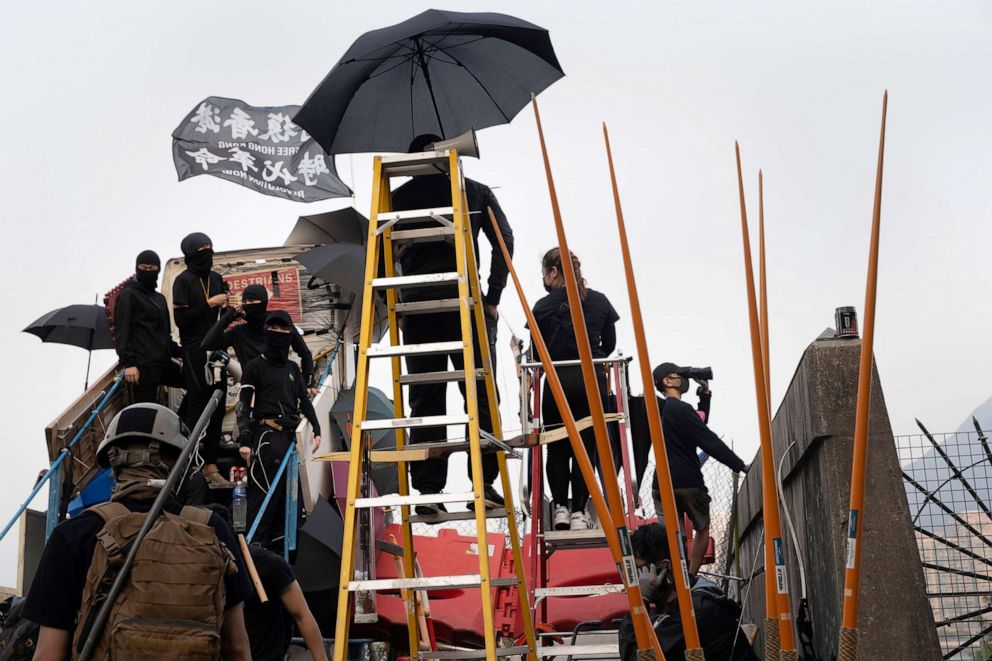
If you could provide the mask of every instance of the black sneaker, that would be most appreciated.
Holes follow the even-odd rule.
[[[415,505],[415,514],[422,516],[436,516],[447,512],[445,505],[442,503],[431,503],[427,504]],[[421,495],[436,495],[441,492],[429,493],[423,493],[422,491]]]
[[[503,498],[495,489],[492,485],[487,485],[484,489],[483,498],[484,496],[485,506],[487,510],[498,509],[505,507],[505,502]],[[470,501],[467,506],[468,510],[474,511],[474,501]]]

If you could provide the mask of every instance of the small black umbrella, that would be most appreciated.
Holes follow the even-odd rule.
[[[360,299],[363,293],[366,255],[366,251],[363,246],[350,243],[332,243],[321,245],[298,255],[297,259],[310,273],[312,277],[325,283],[340,285],[347,293],[354,294]]]
[[[49,342],[72,345],[85,349],[91,354],[92,350],[110,349],[114,348],[105,308],[99,305],[76,304],[54,310],[44,315],[21,331],[38,336],[43,342]],[[86,378],[84,389],[88,388],[90,362],[88,359]]]
[[[330,415],[341,431],[346,443],[350,445],[351,438],[349,432],[353,421],[354,397],[356,391],[352,388],[340,393],[330,411]],[[382,391],[370,387],[368,391],[367,416],[368,420],[390,419],[395,417],[393,402]],[[379,494],[395,493],[398,488],[396,465],[386,464],[375,464],[372,470],[372,480]],[[395,430],[375,430],[371,432],[373,449],[386,450],[395,448]]]
[[[345,243],[366,245],[369,220],[352,206],[343,209],[312,215],[300,216],[295,226],[285,241],[284,245],[314,245],[336,243]]]
[[[414,137],[429,132],[448,139],[468,130],[508,123],[532,97],[563,76],[547,31],[539,26],[505,14],[452,12],[431,9],[401,23],[364,34],[357,39],[296,114],[293,121],[308,131],[329,154],[380,151],[405,152]]]

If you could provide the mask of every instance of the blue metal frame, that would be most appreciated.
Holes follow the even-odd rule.
[[[62,464],[103,408],[120,387],[123,382],[123,370],[117,374],[113,384],[91,413],[85,422],[51,465],[48,471],[37,483],[25,501],[18,509],[15,514],[0,533],[0,541],[4,538],[44,485],[55,478],[49,493],[49,505],[46,523],[46,541],[57,523],[61,500]]]

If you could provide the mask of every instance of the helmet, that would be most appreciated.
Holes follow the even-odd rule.
[[[158,404],[148,403],[138,403],[124,408],[112,420],[103,439],[97,449],[97,460],[100,466],[105,468],[110,466],[108,454],[110,449],[122,441],[132,439],[148,439],[148,442],[156,441],[172,447],[178,452],[182,451],[186,444],[189,431],[178,415],[168,408]]]

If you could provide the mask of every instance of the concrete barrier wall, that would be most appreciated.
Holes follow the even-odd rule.
[[[833,339],[831,330],[806,349],[773,422],[773,433],[776,463],[785,455],[781,477],[798,539],[798,550],[805,564],[807,591],[815,632],[814,643],[818,659],[835,658],[841,616],[858,366],[861,342],[856,339]],[[941,658],[926,586],[911,522],[894,442],[878,375],[874,371],[870,413],[868,475],[863,525],[862,577],[859,614],[860,658],[867,660],[900,659],[925,660]],[[762,551],[761,461],[758,453],[739,493],[735,515],[740,532],[739,567],[746,576],[758,551],[757,569],[765,565]],[[744,621],[763,625],[765,601],[763,575],[753,580],[744,607]],[[800,575],[795,547],[783,522],[793,619],[797,612],[800,593]],[[755,650],[762,651],[760,632]]]

